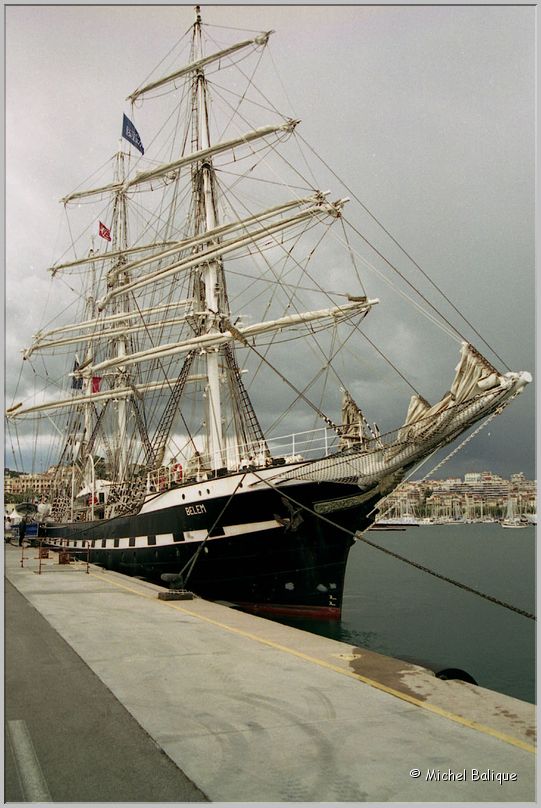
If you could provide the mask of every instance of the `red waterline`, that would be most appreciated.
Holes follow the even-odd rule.
[[[310,606],[296,605],[272,604],[259,604],[239,602],[235,604],[244,611],[255,614],[268,614],[280,616],[287,616],[316,619],[333,620],[341,620],[341,608],[329,606]]]

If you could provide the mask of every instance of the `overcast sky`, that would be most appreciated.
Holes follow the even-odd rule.
[[[443,289],[512,369],[534,371],[534,107],[535,7],[508,6],[340,6],[203,6],[204,21],[251,30],[276,30],[269,46],[285,87],[286,111],[302,120],[302,134]],[[9,406],[20,370],[20,351],[40,324],[51,290],[47,267],[53,262],[63,210],[58,200],[79,185],[115,152],[126,95],[140,85],[194,20],[191,6],[8,6],[6,12],[6,399]],[[441,475],[489,468],[504,475],[521,470],[534,477],[535,385],[531,387],[460,456],[441,471]],[[375,288],[382,301],[372,334],[396,334],[395,343],[408,344],[410,326],[384,320],[384,292]],[[415,373],[419,385],[426,369],[428,390],[440,365],[436,355]],[[445,356],[444,385],[452,380],[452,367]],[[404,391],[399,411],[405,415],[410,394]],[[14,465],[10,450],[5,464]]]

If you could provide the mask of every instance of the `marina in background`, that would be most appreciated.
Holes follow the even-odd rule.
[[[403,526],[481,522],[492,523],[513,519],[535,525],[537,516],[537,481],[528,480],[522,472],[511,474],[508,480],[490,471],[472,472],[459,477],[404,482],[380,504],[380,514],[375,526],[388,525]]]

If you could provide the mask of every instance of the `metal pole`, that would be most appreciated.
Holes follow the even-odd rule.
[[[72,465],[71,488],[71,520],[73,523],[74,519],[74,501],[75,479],[75,471],[73,463]]]
[[[88,458],[91,462],[92,475],[91,478],[91,520],[94,521],[94,511],[95,489],[95,466],[94,461],[92,455],[89,454]]]

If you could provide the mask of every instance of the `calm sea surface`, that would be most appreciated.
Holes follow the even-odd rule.
[[[429,575],[358,541],[351,549],[348,563],[341,623],[279,619],[284,623],[391,656],[421,664],[436,671],[449,667],[464,669],[482,686],[531,702],[535,702],[535,622]],[[409,528],[404,531],[368,531],[367,538],[439,573],[464,583],[531,613],[535,613],[535,527],[511,531],[491,524],[424,526]]]

